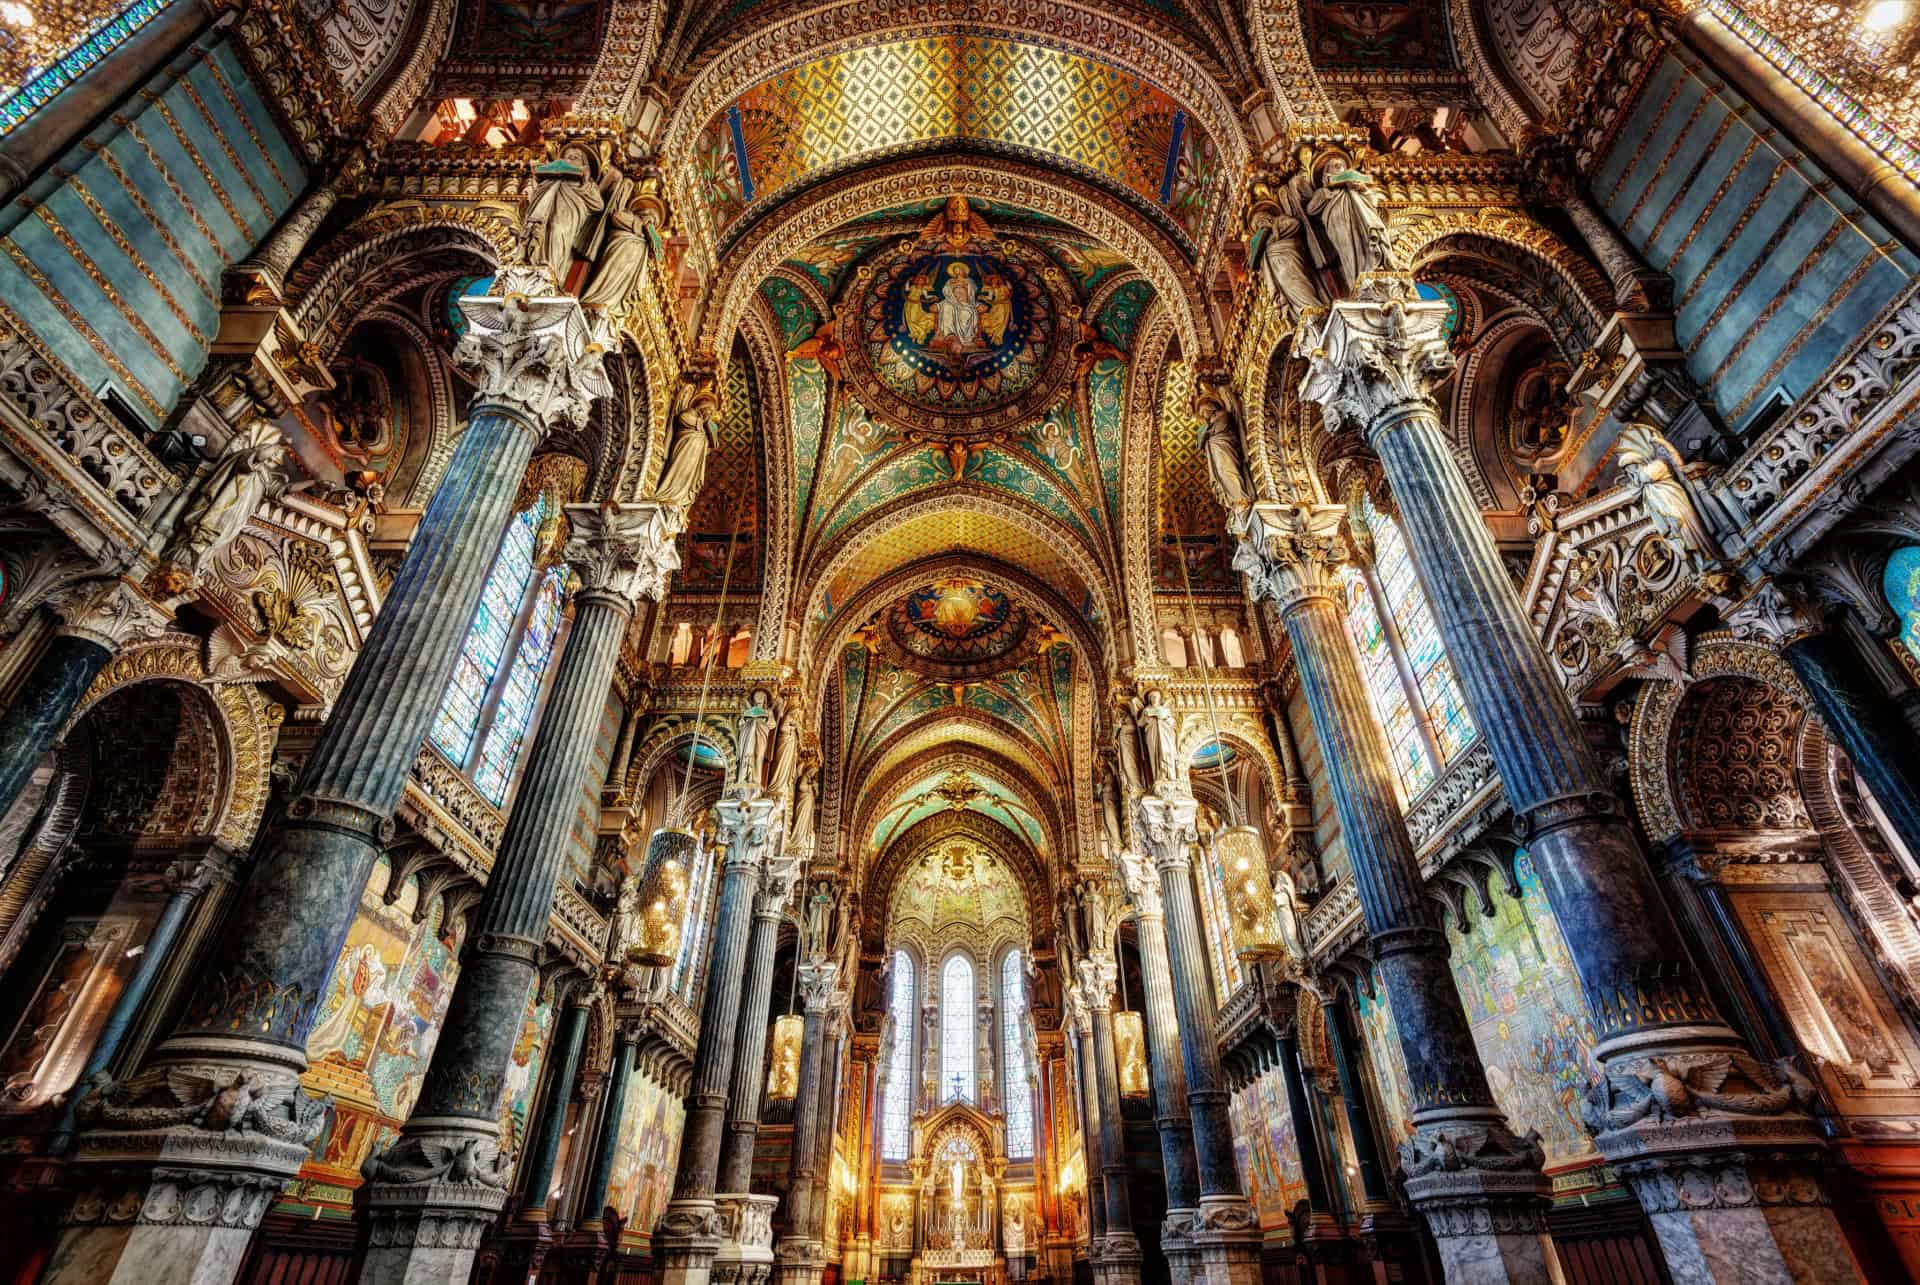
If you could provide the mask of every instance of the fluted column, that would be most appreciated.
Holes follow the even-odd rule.
[[[616,1053],[605,1090],[594,1152],[579,1206],[581,1230],[599,1229],[604,1226],[604,1216],[625,1106],[637,1052],[637,1032],[628,1027],[618,1032]],[[448,1285],[458,1285],[463,1278],[447,1277]]]
[[[1091,1012],[1077,986],[1069,981],[1066,986],[1067,1018],[1075,1034],[1074,1046],[1082,1125],[1083,1166],[1085,1171],[1090,1258],[1096,1265],[1103,1252],[1107,1226],[1107,1208],[1105,1196],[1105,1177],[1100,1146],[1102,1114],[1092,1036]]]
[[[1168,1256],[1177,1280],[1190,1279],[1196,1264],[1181,1258],[1191,1250],[1189,1239],[1199,1196],[1198,1174],[1168,952],[1164,912],[1158,874],[1143,856],[1131,851],[1120,854],[1125,882],[1134,913],[1145,1000],[1148,1049],[1161,1154],[1167,1194],[1167,1209],[1161,1232],[1161,1251]]]
[[[536,441],[556,419],[583,427],[592,401],[608,388],[599,350],[576,299],[552,295],[542,279],[510,270],[500,273],[494,294],[462,301],[471,323],[454,355],[477,372],[479,386],[465,431],[319,740],[303,765],[279,824],[261,838],[239,905],[175,1031],[149,1059],[149,1071],[82,1103],[80,1159],[114,1157],[97,1172],[107,1188],[82,1190],[47,1271],[50,1281],[178,1278],[205,1281],[230,1276],[259,1213],[304,1161],[327,1112],[298,1089],[308,1033],[376,858],[392,831],[392,816],[447,682]],[[167,1173],[190,1169],[211,1188],[216,1217],[114,1223],[108,1212],[146,1195],[150,1177],[125,1161],[127,1148],[164,1154]],[[228,1123],[216,1098],[237,1086],[245,1118]],[[182,1103],[171,1084],[194,1084],[193,1101]]]
[[[824,1204],[819,1184],[822,1080],[831,1074],[826,1055],[838,1009],[844,1007],[846,996],[839,988],[839,969],[833,962],[801,963],[799,980],[805,1012],[789,1163],[786,1232],[776,1247],[776,1273],[781,1285],[818,1285],[826,1261],[820,1234]]]
[[[1576,966],[1599,1039],[1595,1052],[1606,1073],[1589,1094],[1586,1115],[1600,1151],[1630,1182],[1654,1226],[1676,1278],[1695,1280],[1719,1263],[1742,1261],[1766,1280],[1820,1274],[1835,1280],[1857,1270],[1814,1174],[1822,1143],[1798,1102],[1808,1095],[1803,1083],[1756,1062],[1718,1014],[1697,975],[1639,843],[1581,731],[1573,706],[1540,645],[1447,440],[1429,388],[1453,363],[1442,332],[1446,306],[1418,299],[1409,276],[1374,273],[1301,344],[1312,362],[1301,395],[1360,428],[1385,468],[1416,569],[1476,725],[1485,739]],[[1664,1076],[1714,1089],[1707,1101],[1688,1093],[1655,1110],[1648,1084]],[[1682,1196],[1701,1187],[1728,1194],[1703,1203]]]
[[[1429,1221],[1450,1274],[1471,1273],[1476,1280],[1549,1280],[1559,1271],[1545,1221],[1551,1190],[1540,1170],[1544,1157],[1537,1141],[1516,1138],[1495,1103],[1447,959],[1448,945],[1433,916],[1399,806],[1386,747],[1342,619],[1338,569],[1346,554],[1343,509],[1257,505],[1247,517],[1244,567],[1256,563],[1260,591],[1273,599],[1288,636],[1326,768],[1377,972],[1395,1018],[1410,1085],[1416,1137],[1400,1148],[1409,1197]],[[1311,1121],[1295,1121],[1304,1137]]]
[[[457,985],[420,1093],[399,1140],[365,1166],[369,1180],[360,1190],[372,1245],[362,1257],[362,1280],[370,1282],[463,1281],[470,1274],[474,1248],[506,1198],[513,1160],[498,1148],[499,1102],[523,1014],[537,979],[538,961],[608,690],[638,591],[638,568],[652,559],[643,543],[667,537],[657,525],[632,519],[652,517],[652,511],[627,513],[613,505],[570,507],[574,533],[564,552],[583,585],[572,601],[574,616],[460,970]],[[423,1222],[439,1229],[437,1239],[417,1234]]]
[[[726,856],[709,957],[710,969],[702,999],[700,1030],[673,1195],[652,1237],[662,1285],[705,1285],[724,1230],[714,1200],[731,1081],[753,899],[771,846],[777,842],[782,821],[779,804],[750,787],[723,797],[716,808]]]
[[[749,1192],[754,1151],[766,1092],[766,1052],[774,957],[779,927],[798,872],[796,863],[789,861],[770,863],[756,894],[741,1001],[744,1009],[739,1025],[739,1038],[729,1095],[729,1108],[717,1180],[720,1193],[741,1194]]]
[[[1118,971],[1113,957],[1103,954],[1077,961],[1078,991],[1087,1011],[1094,1077],[1091,1093],[1099,1102],[1098,1150],[1105,1191],[1106,1232],[1096,1266],[1096,1277],[1106,1285],[1138,1285],[1143,1255],[1133,1225],[1131,1198],[1112,1024],[1112,1007]]]
[[[516,1222],[541,1223],[548,1222],[548,1203],[560,1144],[564,1135],[567,1110],[578,1070],[588,1024],[589,993],[582,988],[569,999],[551,1048],[547,1084],[530,1136],[521,1174],[522,1206]]]

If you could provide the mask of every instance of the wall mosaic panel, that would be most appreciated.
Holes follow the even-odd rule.
[[[1233,1128],[1235,1158],[1245,1192],[1253,1205],[1263,1229],[1287,1227],[1287,1211],[1307,1195],[1296,1130],[1281,1077],[1270,1071],[1233,1095],[1228,1108]]]
[[[672,1187],[676,1160],[685,1119],[684,1102],[642,1072],[635,1072],[629,1086],[616,1147],[608,1201],[635,1231],[649,1232],[665,1208]]]

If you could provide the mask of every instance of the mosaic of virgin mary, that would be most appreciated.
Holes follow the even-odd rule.
[[[872,368],[889,391],[911,403],[934,411],[961,411],[1001,405],[1027,391],[1039,377],[1048,349],[1052,307],[1031,266],[1016,258],[971,250],[961,253],[933,253],[907,257],[866,300],[864,336]]]

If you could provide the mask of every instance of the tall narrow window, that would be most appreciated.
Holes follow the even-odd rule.
[[[1384,624],[1374,606],[1372,594],[1361,571],[1350,565],[1342,571],[1348,630],[1359,656],[1363,676],[1392,761],[1407,796],[1418,794],[1432,779],[1435,771],[1422,741],[1409,697],[1400,679]]]
[[[1377,556],[1377,574],[1405,646],[1421,703],[1425,708],[1439,744],[1443,765],[1450,763],[1477,733],[1467,712],[1451,662],[1445,654],[1431,608],[1415,576],[1410,554],[1397,524],[1369,505],[1367,518],[1374,534]]]
[[[711,879],[717,858],[702,845],[695,853],[689,879],[688,905],[691,909],[692,921],[686,926],[672,981],[672,988],[688,998],[692,998],[692,980],[696,975],[705,937],[711,920],[708,903],[711,899]]]
[[[1007,1154],[1012,1158],[1030,1158],[1033,1153],[1032,1089],[1028,1081],[1028,1065],[1023,1033],[1026,1001],[1021,952],[1017,949],[1009,952],[1003,963],[1001,983],[1003,1095],[1005,1101]]]
[[[976,1010],[973,966],[965,956],[956,954],[949,958],[942,971],[941,1010],[941,1101],[974,1101],[976,1083],[974,1037],[973,1033]]]
[[[1218,1002],[1224,1002],[1241,982],[1240,962],[1234,948],[1231,923],[1227,915],[1224,872],[1212,844],[1208,842],[1203,848],[1194,870],[1199,883],[1203,914],[1206,926]]]
[[[549,526],[559,518],[555,503],[544,493],[511,521],[476,608],[430,736],[435,746],[471,777],[484,796],[497,805],[503,802],[531,724],[545,672],[552,657],[564,606],[566,572],[558,566],[538,575],[543,544],[551,544]]]
[[[895,951],[890,1008],[893,1024],[893,1043],[887,1066],[887,1084],[883,1103],[881,1153],[883,1161],[903,1161],[908,1158],[912,1068],[912,1046],[918,1024],[916,1018],[913,962],[905,951]]]

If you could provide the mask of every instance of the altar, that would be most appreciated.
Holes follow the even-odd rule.
[[[1000,1118],[957,1100],[913,1122],[909,1166],[916,1190],[915,1250],[909,1273],[909,1285],[1004,1285],[1007,1275],[1001,1244],[1001,1210],[1006,1164]]]

